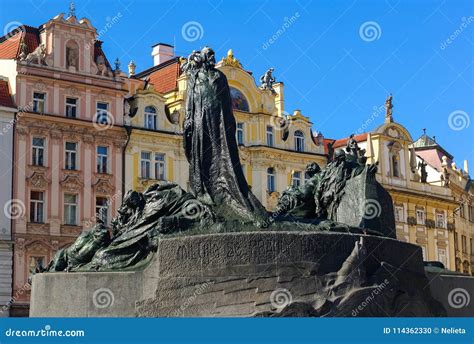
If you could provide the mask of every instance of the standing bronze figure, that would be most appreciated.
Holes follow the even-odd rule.
[[[226,76],[220,71],[215,68],[215,59],[214,52],[210,47],[205,47],[200,51],[194,51],[182,67],[188,78],[188,83],[184,129],[184,144],[185,152],[189,165],[189,180],[192,191],[201,202],[212,207],[218,217],[222,217],[244,221],[252,221],[262,226],[267,216],[267,212],[250,190],[242,170],[239,158],[236,137],[236,124],[232,109],[231,96]]]

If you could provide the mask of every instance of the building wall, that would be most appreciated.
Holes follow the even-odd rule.
[[[12,181],[13,165],[7,162],[13,161],[13,126],[15,109],[0,107],[0,150],[3,163],[0,164],[0,184],[2,188],[2,192],[0,192],[0,204],[3,205],[2,214],[0,217],[0,308],[0,317],[5,317],[9,315],[9,306],[12,296],[12,268],[13,246],[11,227],[12,217],[16,216],[24,210],[19,205],[12,202]]]
[[[73,18],[65,20],[58,17],[46,23],[40,37],[48,52],[42,64],[17,61],[15,66],[16,104],[23,110],[18,112],[14,140],[14,200],[25,207],[25,214],[13,221],[14,252],[13,257],[13,293],[15,300],[12,310],[12,315],[26,315],[29,297],[29,278],[39,260],[44,267],[58,250],[71,244],[84,229],[89,228],[96,222],[96,199],[101,196],[106,200],[107,220],[111,220],[121,203],[122,187],[123,150],[126,140],[126,133],[123,127],[123,100],[126,93],[122,76],[117,72],[113,74],[107,64],[102,74],[99,70],[99,58],[95,62],[94,30],[87,21],[79,22]],[[66,169],[66,142],[76,144],[75,169]],[[75,222],[66,223],[66,195],[75,195]],[[44,140],[43,164],[33,161],[33,142],[35,138]],[[105,172],[97,169],[98,146],[107,147],[107,168]],[[42,218],[32,218],[35,192],[42,193]],[[66,62],[66,46],[70,44],[77,48],[76,66],[68,66]],[[76,98],[76,118],[66,117],[66,97]],[[107,119],[106,123],[97,123],[97,102],[108,103],[108,109],[104,115]],[[34,92],[45,94],[45,101],[43,110],[34,109]]]

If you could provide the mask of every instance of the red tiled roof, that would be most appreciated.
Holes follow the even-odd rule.
[[[11,32],[0,38],[0,59],[15,59],[19,57],[20,51],[20,43],[23,41],[27,46],[27,54],[32,52],[38,47],[39,43],[39,29],[30,26],[24,25],[11,31]]]
[[[341,139],[334,141],[333,148],[337,148],[342,147],[346,145],[348,140],[349,140],[349,137]],[[361,133],[363,134],[355,135],[354,138],[357,142],[367,141],[367,133]]]
[[[149,82],[153,85],[156,91],[162,93],[166,93],[175,90],[177,87],[177,80],[180,74],[180,70],[178,61],[175,62],[150,74]]]
[[[153,85],[156,91],[162,93],[166,93],[175,90],[177,87],[177,80],[181,73],[180,68],[179,58],[178,57],[139,73],[134,76],[139,79],[143,78],[148,77],[149,83]]]
[[[8,81],[4,80],[0,80],[0,106],[15,108]]]

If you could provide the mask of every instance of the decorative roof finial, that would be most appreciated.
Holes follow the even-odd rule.
[[[385,102],[386,113],[385,117],[385,121],[386,123],[390,123],[393,122],[392,111],[393,106],[392,101],[392,94],[390,94],[387,98]]]
[[[128,65],[128,68],[129,76],[131,76],[135,75],[135,72],[136,66],[133,60],[132,59]]]
[[[422,128],[423,132],[423,135],[426,135],[426,128]]]
[[[71,17],[75,17],[75,5],[73,0],[70,1],[69,10],[69,16]]]
[[[242,68],[242,66],[239,60],[234,57],[232,49],[229,49],[227,53],[227,56],[225,57],[221,60],[223,66],[224,65],[240,68]]]

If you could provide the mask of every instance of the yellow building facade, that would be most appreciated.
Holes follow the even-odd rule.
[[[240,158],[248,183],[257,197],[267,209],[272,209],[276,204],[279,194],[291,184],[304,183],[306,165],[315,161],[323,167],[327,162],[322,135],[314,135],[311,122],[296,109],[290,116],[284,110],[284,84],[280,82],[273,85],[273,91],[257,86],[254,78],[229,51],[228,55],[217,63],[217,68],[225,74],[228,80],[232,97],[234,114],[237,125],[237,138]],[[186,76],[173,67],[173,63],[180,64],[180,60],[176,59],[137,75],[131,88],[133,96],[129,99],[130,109],[129,121],[130,125],[129,141],[126,150],[125,166],[126,188],[142,190],[148,185],[161,180],[174,181],[188,191],[188,166],[184,153],[181,131],[184,118],[187,83]],[[170,78],[170,73],[166,68],[177,74],[175,87],[163,90],[163,83]]]

